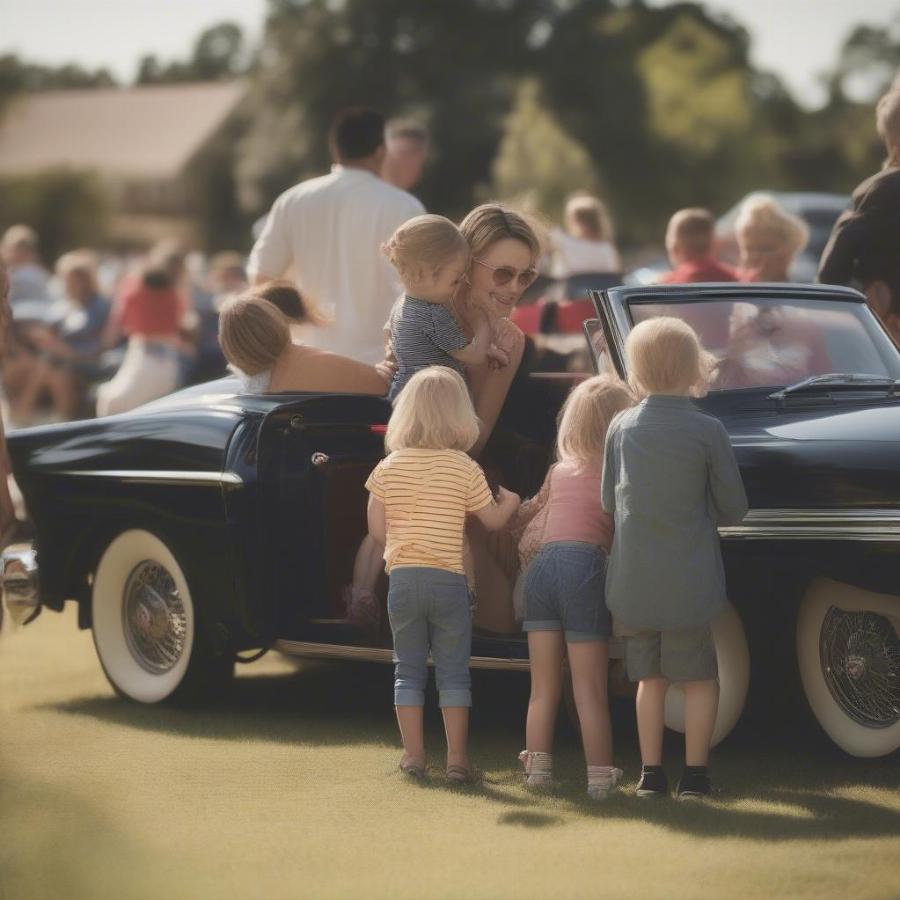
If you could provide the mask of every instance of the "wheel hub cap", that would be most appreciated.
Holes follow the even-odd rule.
[[[136,566],[126,582],[123,607],[123,625],[128,648],[136,662],[151,674],[163,674],[175,666],[184,652],[187,626],[186,611],[173,577],[163,565],[151,560],[144,560]]]
[[[856,722],[870,728],[886,728],[900,721],[900,641],[890,619],[868,610],[847,611],[831,606],[823,621],[820,637],[820,655],[824,679],[834,699],[845,713]]]

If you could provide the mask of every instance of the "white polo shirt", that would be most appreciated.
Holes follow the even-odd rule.
[[[283,277],[290,266],[298,289],[334,321],[329,326],[303,329],[304,343],[372,364],[383,359],[384,343],[383,329],[394,302],[403,289],[396,272],[382,255],[381,246],[404,221],[425,211],[419,200],[364,169],[336,167],[330,174],[302,182],[282,194],[275,203],[249,257],[248,270],[251,277],[261,274],[274,278]]]

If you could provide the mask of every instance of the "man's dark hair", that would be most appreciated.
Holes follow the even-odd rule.
[[[329,143],[332,154],[337,161],[349,161],[363,159],[372,155],[385,143],[385,117],[375,109],[359,107],[347,109],[338,114],[332,125],[329,136]]]

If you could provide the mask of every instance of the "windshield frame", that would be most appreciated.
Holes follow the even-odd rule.
[[[637,286],[622,286],[603,291],[592,291],[591,295],[608,342],[616,349],[610,358],[620,377],[628,379],[628,365],[625,343],[628,334],[634,326],[633,307],[656,305],[698,304],[708,302],[744,302],[767,301],[771,303],[807,302],[860,305],[859,316],[876,352],[890,375],[891,369],[900,370],[900,348],[881,322],[868,307],[864,295],[853,289],[841,286],[792,283],[742,283],[728,282]],[[712,390],[707,397],[764,398],[773,390],[787,386],[783,383],[770,386],[736,387]],[[599,359],[592,348],[592,361],[597,367]]]

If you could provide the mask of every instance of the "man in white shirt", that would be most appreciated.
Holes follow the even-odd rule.
[[[340,114],[331,129],[329,143],[335,165],[330,174],[304,181],[283,193],[275,203],[250,255],[248,269],[253,285],[284,276],[289,267],[302,294],[332,320],[330,325],[306,330],[302,338],[308,344],[372,364],[383,358],[383,328],[394,302],[402,290],[397,274],[382,254],[381,246],[403,222],[425,211],[418,199],[384,181],[380,176],[385,157],[384,116],[372,109],[351,109]]]

